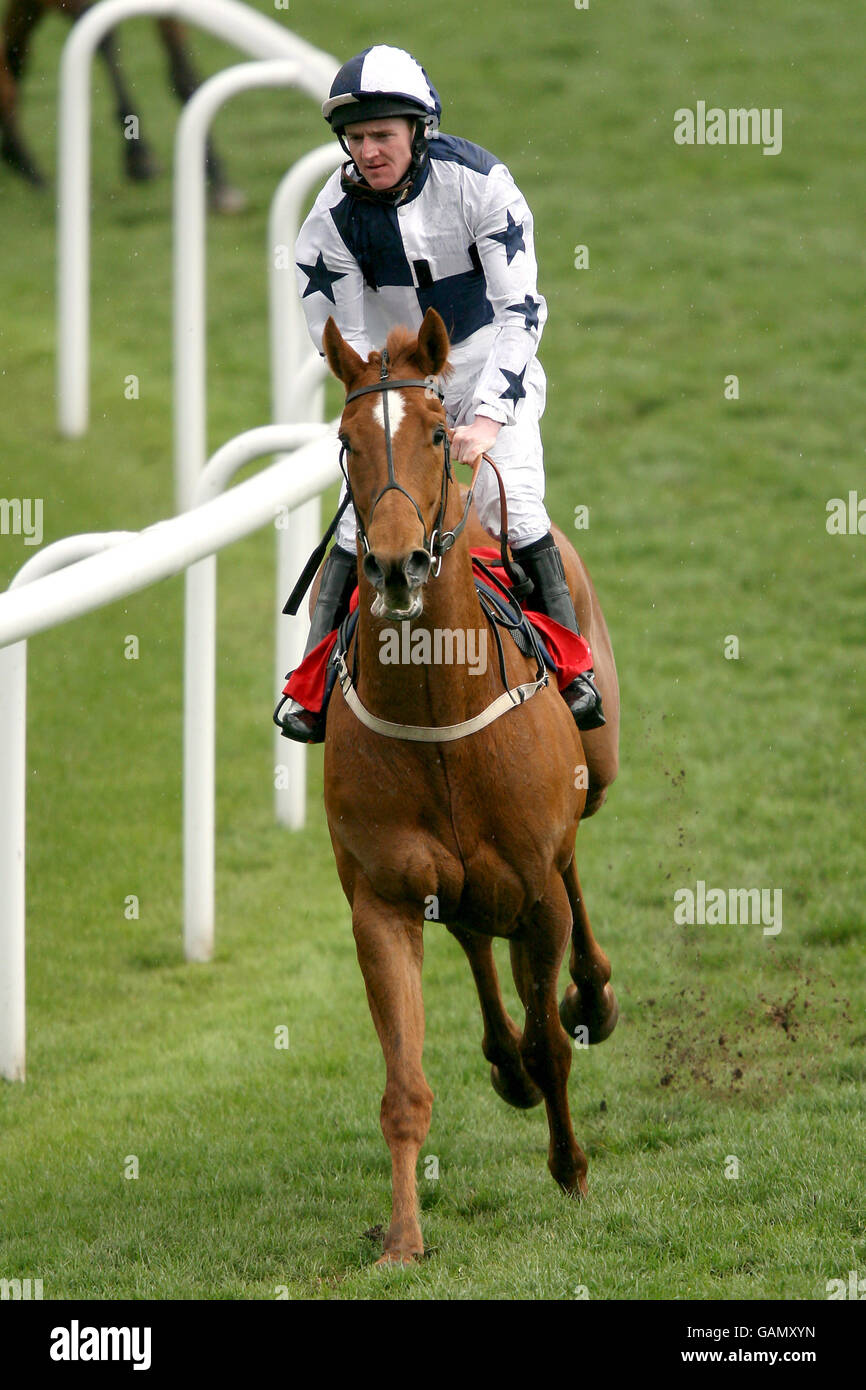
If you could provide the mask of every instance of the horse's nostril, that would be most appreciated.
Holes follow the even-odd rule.
[[[408,581],[413,585],[421,585],[427,580],[431,566],[430,554],[425,549],[415,549],[409,556],[404,564],[404,568]]]
[[[363,558],[362,567],[365,575],[368,580],[377,590],[382,588],[384,581],[384,574],[374,554],[370,552]]]

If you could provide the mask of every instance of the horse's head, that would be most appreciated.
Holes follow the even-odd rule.
[[[426,314],[416,339],[405,326],[390,331],[384,351],[371,353],[366,361],[344,340],[332,317],[327,320],[322,341],[330,368],[346,388],[347,397],[339,432],[364,552],[363,571],[377,591],[373,614],[394,621],[416,618],[423,609],[422,589],[445,546],[440,547],[451,473],[445,415],[437,385],[448,372],[449,338],[441,316],[431,307]]]

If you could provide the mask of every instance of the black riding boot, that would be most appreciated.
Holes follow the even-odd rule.
[[[576,634],[580,634],[572,598],[567,583],[561,556],[552,535],[549,531],[546,536],[531,544],[512,551],[515,562],[521,566],[534,585],[534,591],[524,603],[524,608],[542,612]],[[591,669],[577,675],[568,687],[561,692],[573,715],[579,730],[588,730],[599,727],[607,723],[602,709],[601,695],[594,681],[594,674]]]
[[[304,652],[304,658],[332,631],[342,622],[348,612],[351,595],[357,583],[357,556],[334,544],[323,567],[319,591]],[[305,710],[297,701],[291,700],[279,712],[278,717],[284,736],[302,743],[318,743],[324,741],[326,710],[315,713]]]

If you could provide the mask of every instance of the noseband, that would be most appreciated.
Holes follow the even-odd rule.
[[[346,397],[345,405],[368,393],[381,393],[382,397],[388,480],[375,497],[369,509],[368,526],[372,523],[373,513],[380,500],[387,492],[394,490],[405,496],[414,507],[424,531],[423,547],[428,554],[433,575],[438,576],[443,556],[451,548],[466,525],[481,461],[480,457],[474,469],[462,518],[452,531],[442,531],[448,496],[448,483],[455,481],[450,456],[450,443],[447,431],[443,423],[443,466],[439,510],[432,533],[428,538],[426,522],[416,501],[406,489],[397,482],[394,469],[388,398],[388,390],[414,387],[430,390],[431,378],[394,380],[388,378],[390,362],[387,347],[382,352],[379,382],[359,388]],[[352,490],[344,460],[349,449],[341,436],[340,465],[346,484],[348,495],[352,498]],[[355,510],[359,536],[366,555],[370,553],[370,547],[363,521],[356,505]],[[444,400],[443,393],[437,389],[436,393],[440,401]]]

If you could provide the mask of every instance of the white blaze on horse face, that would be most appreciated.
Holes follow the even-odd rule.
[[[388,398],[390,431],[393,438],[397,433],[404,416],[405,408],[402,396],[402,392],[390,389],[387,393]],[[382,392],[374,404],[373,417],[384,431],[385,426],[384,417],[384,392]]]

